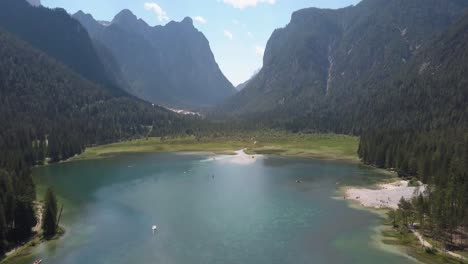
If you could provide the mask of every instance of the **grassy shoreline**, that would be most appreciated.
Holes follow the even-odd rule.
[[[299,134],[275,133],[273,134],[261,134],[236,137],[196,138],[192,136],[188,137],[172,138],[152,138],[140,139],[87,148],[82,154],[67,161],[72,161],[104,158],[123,153],[144,153],[167,152],[210,152],[218,154],[233,154],[235,150],[245,149],[248,154],[273,154],[286,156],[307,157],[321,159],[339,160],[359,162],[357,151],[359,140],[357,137],[343,135],[323,134]]]
[[[455,264],[466,263],[459,259],[450,256],[439,251],[433,253],[427,252],[416,237],[411,233],[401,233],[394,229],[387,222],[383,225],[387,228],[382,231],[381,237],[384,244],[398,247],[402,249],[407,255],[415,259],[424,263],[431,264]]]

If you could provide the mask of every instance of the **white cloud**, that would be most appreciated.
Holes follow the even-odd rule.
[[[265,50],[266,49],[260,46],[256,46],[255,48],[255,52],[256,54],[259,58],[263,58]]]
[[[256,4],[262,3],[266,3],[272,5],[276,3],[276,0],[223,0],[225,4],[227,4],[232,6],[235,8],[239,9],[243,9],[249,7],[254,7],[258,5]]]
[[[224,36],[230,39],[231,40],[232,40],[234,36],[233,35],[230,31],[226,30],[224,30]]]
[[[253,34],[251,32],[247,32],[248,37],[253,38]]]
[[[169,20],[169,18],[167,14],[157,3],[152,2],[148,2],[144,4],[144,8],[147,10],[154,11],[157,16],[159,21],[162,22],[168,22]]]
[[[207,24],[207,21],[204,17],[200,16],[196,16],[192,18],[195,19],[193,20],[201,24]]]

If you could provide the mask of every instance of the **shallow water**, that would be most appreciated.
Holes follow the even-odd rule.
[[[268,156],[246,164],[230,161],[231,157],[173,154],[134,154],[99,160],[68,163],[36,169],[33,175],[41,191],[47,186],[52,186],[66,207],[62,223],[67,229],[66,235],[59,241],[40,245],[34,249],[34,255],[20,259],[15,263],[31,263],[35,259],[44,259],[44,264],[121,263],[207,264],[214,263],[252,264],[317,263],[414,263],[408,258],[382,250],[371,239],[376,235],[375,230],[381,221],[375,214],[350,208],[345,201],[333,199],[340,184],[355,184],[368,182],[385,177],[374,170],[354,164],[326,161]],[[157,225],[159,229],[154,235],[151,230],[152,225]],[[301,184],[296,183],[296,179],[303,179]]]

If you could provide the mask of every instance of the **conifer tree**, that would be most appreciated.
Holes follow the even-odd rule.
[[[419,224],[420,229],[423,230],[424,228],[425,207],[425,202],[424,197],[422,193],[420,193],[418,197],[413,198],[413,206],[415,209],[416,214]]]
[[[44,207],[42,223],[42,227],[44,235],[46,238],[50,238],[54,236],[56,234],[57,230],[57,201],[54,192],[49,188],[46,192],[44,203]]]
[[[2,204],[1,203],[2,201],[0,200],[0,257],[3,256],[5,250],[6,238],[6,233],[7,229],[5,216],[4,212],[4,208]]]

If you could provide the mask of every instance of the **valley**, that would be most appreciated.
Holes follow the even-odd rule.
[[[464,0],[340,0],[335,3],[306,3],[299,1],[220,1],[198,7],[184,0],[179,4],[133,0],[108,10],[94,3],[63,3],[63,7],[46,0],[3,0],[0,4],[0,264],[57,263],[311,263],[466,263],[468,248],[468,2]],[[11,255],[13,248],[23,249]]]

